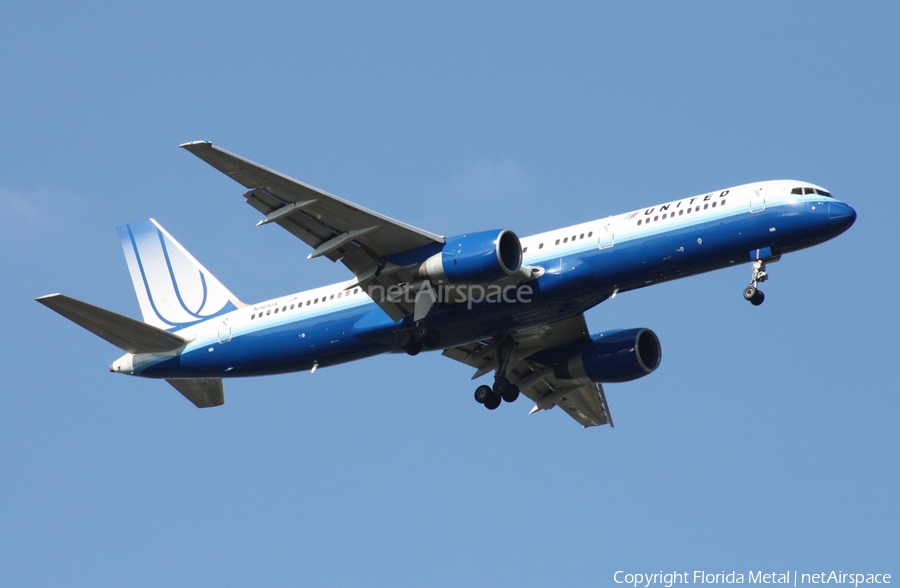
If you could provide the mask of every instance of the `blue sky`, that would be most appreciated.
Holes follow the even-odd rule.
[[[897,192],[900,10],[894,3],[337,3],[283,4],[38,2],[0,7],[0,247],[1,309],[6,341],[0,390],[0,575],[8,586],[286,586],[612,586],[614,571],[845,571],[898,574],[900,446],[894,348],[898,324],[894,213]],[[381,357],[315,372],[227,382],[225,407],[198,412],[166,384],[106,373],[119,351],[32,301],[57,291],[133,316],[139,314],[114,227],[152,215],[240,298],[251,302],[348,278],[345,267],[306,259],[309,249],[278,227],[255,228],[259,216],[241,199],[242,188],[176,146],[203,138],[374,210],[441,234],[504,227],[523,235],[760,179],[797,178],[823,185],[855,207],[860,217],[848,234],[770,265],[766,304],[755,309],[740,297],[751,270],[745,265],[620,296],[587,313],[592,331],[644,325],[657,331],[664,347],[662,368],[642,381],[606,387],[616,427],[582,430],[559,410],[529,416],[527,400],[488,413],[472,400],[471,370],[435,354]]]

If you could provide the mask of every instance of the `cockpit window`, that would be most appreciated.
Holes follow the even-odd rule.
[[[833,198],[832,194],[825,190],[816,188],[808,187],[797,187],[792,189],[791,194],[796,195],[819,195]]]

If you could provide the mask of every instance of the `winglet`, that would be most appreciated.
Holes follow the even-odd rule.
[[[213,144],[209,141],[200,140],[202,141],[196,141],[186,142],[179,145],[179,148],[183,148],[190,151],[194,148],[199,148],[203,146],[210,146]]]

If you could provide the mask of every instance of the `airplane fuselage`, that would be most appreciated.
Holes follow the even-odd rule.
[[[541,270],[539,277],[494,292],[488,287],[463,293],[469,298],[459,302],[435,304],[428,315],[428,323],[441,334],[440,348],[452,347],[575,316],[618,293],[759,259],[773,260],[784,254],[826,241],[845,231],[855,220],[855,211],[817,186],[797,181],[781,180],[737,186],[522,238],[523,264]],[[354,280],[252,304],[177,331],[188,342],[183,349],[167,354],[127,354],[111,365],[111,371],[153,378],[215,378],[262,375],[316,369],[397,350],[397,331],[413,328],[412,316],[395,323]]]

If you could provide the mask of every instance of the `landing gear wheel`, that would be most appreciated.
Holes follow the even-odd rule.
[[[492,391],[490,387],[486,385],[482,385],[476,388],[474,395],[475,400],[480,404],[484,404],[492,395]]]
[[[510,383],[508,379],[503,377],[496,378],[492,389],[493,393],[499,397],[503,395],[510,387]]]
[[[435,330],[430,330],[422,342],[426,348],[434,348],[438,346],[440,342],[440,333]]]
[[[494,410],[499,407],[502,401],[501,397],[493,394],[484,402],[484,406],[489,410]]]
[[[417,341],[424,342],[431,332],[429,325],[423,320],[419,320],[415,325],[413,331],[413,338]]]
[[[503,401],[509,403],[513,403],[519,396],[520,392],[519,387],[513,384],[508,386],[507,390],[501,395]]]
[[[406,352],[411,356],[417,355],[422,349],[422,345],[419,341],[414,341],[409,344],[406,348]]]
[[[757,306],[761,305],[764,301],[765,297],[764,293],[753,286],[748,286],[744,291],[743,295],[746,300],[750,301],[752,305]]]
[[[407,349],[412,342],[412,334],[408,331],[402,331],[397,333],[396,342],[397,347],[401,349]]]

